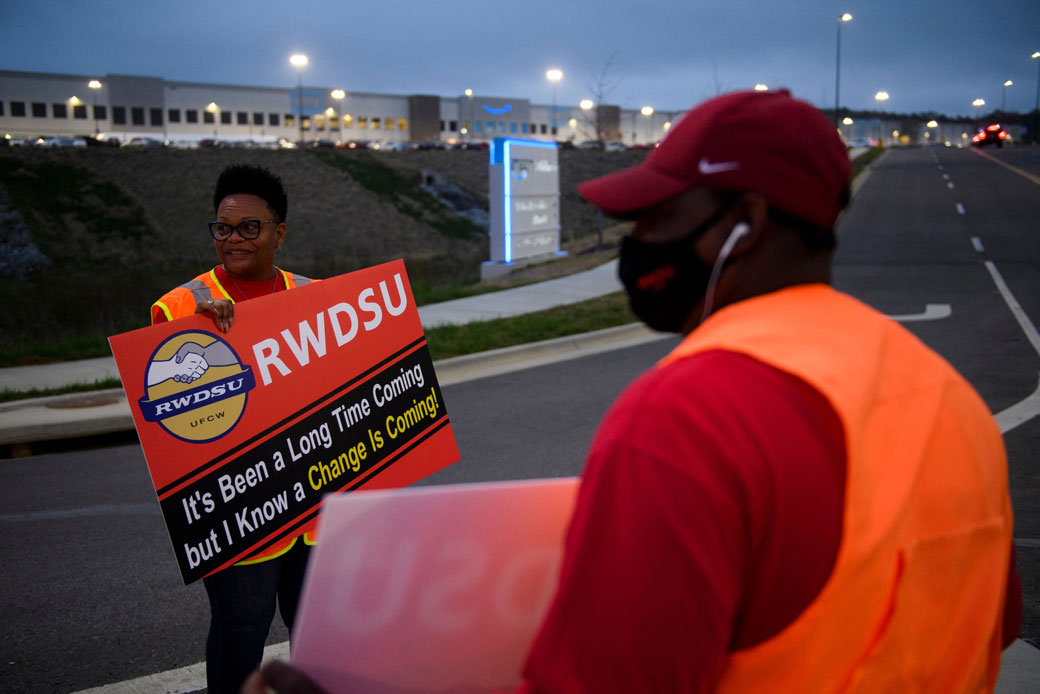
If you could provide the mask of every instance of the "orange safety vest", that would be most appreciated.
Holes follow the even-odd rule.
[[[742,353],[804,380],[826,396],[842,421],[846,442],[847,474],[842,537],[833,572],[813,602],[786,629],[756,646],[731,653],[716,691],[725,693],[772,692],[992,692],[999,672],[1002,617],[1013,531],[1006,458],[1000,431],[980,396],[951,366],[903,328],[862,303],[827,286],[816,284],[793,287],[737,303],[717,311],[662,361],[662,365],[706,350],[721,349]]]
[[[214,268],[165,294],[151,306],[151,319],[153,326],[161,313],[170,321],[195,314],[197,305],[201,302],[217,298],[225,298],[235,303],[230,295],[218,280]],[[241,565],[255,564],[281,556],[292,548],[298,538],[294,537],[270,547],[236,564]],[[276,268],[284,283],[285,289],[292,289],[317,281]],[[309,545],[316,544],[316,533],[307,532],[303,536],[304,542]]]

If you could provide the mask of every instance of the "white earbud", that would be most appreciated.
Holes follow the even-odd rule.
[[[704,305],[700,322],[703,323],[711,313],[713,307],[714,293],[722,267],[739,240],[750,232],[750,226],[744,222],[738,222],[732,229],[722,246],[713,267],[705,295]]]

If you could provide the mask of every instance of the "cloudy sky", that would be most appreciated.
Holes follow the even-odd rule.
[[[878,90],[889,92],[888,110],[970,115],[977,96],[998,109],[1004,96],[1008,110],[1030,111],[1036,100],[1040,60],[1029,57],[1040,48],[1040,0],[1007,0],[1001,3],[931,0],[293,0],[244,2],[213,0],[0,0],[0,69],[102,76],[107,73],[163,77],[169,80],[294,87],[298,75],[287,59],[294,52],[306,52],[311,62],[302,75],[308,86],[371,92],[457,96],[470,87],[477,95],[527,98],[536,103],[549,103],[553,94],[544,72],[554,66],[565,72],[556,90],[559,105],[591,97],[606,67],[607,102],[630,108],[651,105],[660,110],[681,110],[723,90],[750,88],[756,83],[789,88],[797,96],[822,106],[834,106],[837,18],[848,11],[854,20],[842,25],[841,104],[850,109],[871,109]]]

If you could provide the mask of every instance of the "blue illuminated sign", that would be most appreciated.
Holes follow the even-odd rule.
[[[295,88],[290,91],[290,113],[293,115],[311,116],[323,114],[326,108],[325,101],[325,91],[321,89],[305,89]]]
[[[512,107],[509,103],[500,108],[494,108],[486,104],[482,106],[486,112],[492,115],[504,115],[509,113],[512,111]]]
[[[512,239],[513,179],[519,182],[526,182],[530,174],[529,169],[520,164],[514,172],[511,154],[511,146],[556,150],[558,145],[554,142],[516,138],[495,138],[492,142],[489,153],[491,165],[502,164],[504,208],[504,262],[508,263],[512,262]]]

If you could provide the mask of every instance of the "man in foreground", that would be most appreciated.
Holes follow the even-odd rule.
[[[1015,640],[1022,601],[1012,558],[1012,518],[1002,437],[982,399],[948,364],[902,327],[829,285],[835,223],[848,198],[849,161],[844,147],[820,111],[781,92],[741,92],[713,99],[690,111],[642,165],[582,185],[580,193],[609,214],[637,219],[634,233],[622,243],[619,270],[637,315],[653,328],[687,335],[676,349],[618,397],[592,442],[566,544],[558,591],[525,663],[522,692],[990,692],[998,676],[1001,648]],[[274,664],[262,676],[281,691],[292,671]]]

